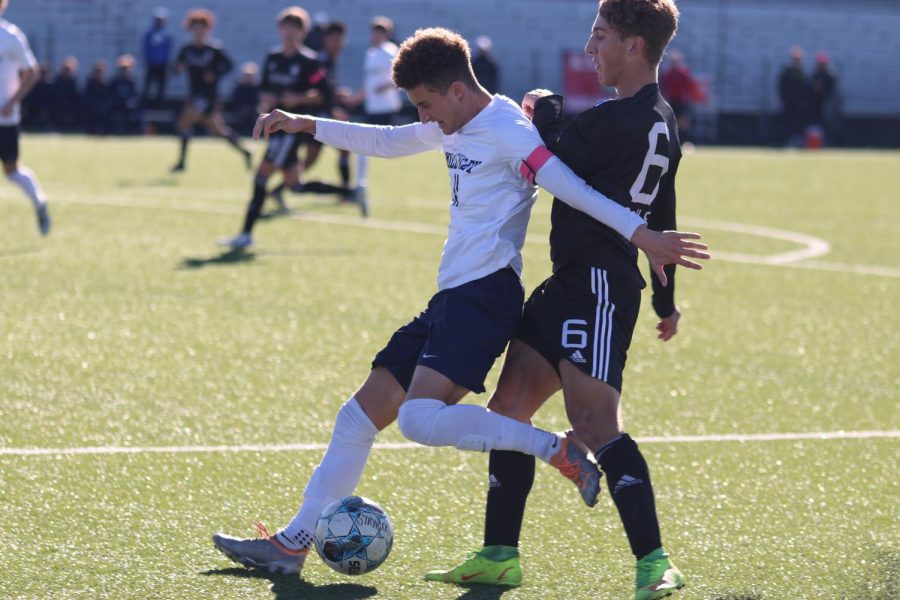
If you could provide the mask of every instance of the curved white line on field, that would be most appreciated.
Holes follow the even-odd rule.
[[[196,445],[192,446],[152,446],[146,447],[108,446],[53,448],[0,448],[0,456],[94,455],[129,454],[192,453],[282,452],[287,451],[322,451],[328,448],[326,443],[295,443],[289,444]],[[779,433],[691,435],[638,437],[636,441],[647,444],[659,443],[663,444],[682,443],[711,443],[734,442],[743,443],[773,441],[870,439],[887,438],[891,439],[900,438],[900,431],[890,430],[888,431],[846,431]],[[377,443],[373,447],[377,449],[394,450],[425,449],[429,447],[409,442]]]
[[[800,243],[806,248],[773,255],[757,255],[741,253],[715,252],[714,258],[721,261],[807,269],[821,271],[848,273],[896,278],[900,277],[900,269],[874,265],[814,261],[808,262],[796,262],[827,253],[821,244],[827,245],[826,241],[799,233],[731,222],[692,218],[681,219],[684,225],[703,227],[756,235]],[[67,203],[126,208],[135,208],[228,215],[241,215],[243,209],[218,205],[185,204],[168,206],[120,193],[115,199],[95,196],[89,200],[75,194],[68,195],[56,193],[53,200]],[[300,220],[383,230],[434,235],[447,235],[447,227],[424,223],[386,220],[372,218],[365,220],[360,218],[335,214],[317,214],[297,212],[290,217]],[[547,235],[529,235],[526,239],[528,243],[548,245]],[[11,197],[11,193],[0,192],[0,197]]]
[[[816,237],[801,233],[753,225],[727,221],[698,218],[686,218],[681,220],[679,224],[717,230],[756,236],[796,243],[804,247],[799,249],[772,255],[759,255],[736,253],[713,252],[713,257],[736,262],[745,262],[770,265],[782,265],[825,255],[831,250],[829,242]]]

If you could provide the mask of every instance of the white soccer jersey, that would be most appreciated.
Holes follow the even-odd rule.
[[[18,27],[4,19],[0,19],[0,107],[4,104],[18,91],[20,84],[20,70],[37,67],[37,62],[28,44],[27,38]],[[10,115],[6,116],[0,115],[0,126],[8,126],[17,125],[20,120],[20,108],[17,104]]]
[[[532,206],[538,193],[522,164],[537,150],[546,152],[537,131],[515,102],[497,94],[486,107],[454,134],[444,135],[436,123],[417,123],[400,127],[369,126],[322,119],[317,119],[316,138],[329,146],[347,149],[355,153],[386,157],[404,156],[432,149],[443,149],[450,179],[451,193],[449,230],[438,274],[438,286],[441,290],[455,287],[510,266],[521,276],[522,264],[522,249]],[[548,175],[539,182],[561,199],[580,200],[578,207],[629,237],[644,220],[590,188],[558,160],[547,154],[534,170]]]
[[[393,86],[392,77],[392,61],[398,50],[397,46],[389,41],[377,47],[371,47],[367,49],[364,61],[364,82],[365,96],[364,109],[367,114],[381,114],[398,112],[402,106],[402,99],[399,90]],[[390,86],[385,89],[380,89],[386,86]]]

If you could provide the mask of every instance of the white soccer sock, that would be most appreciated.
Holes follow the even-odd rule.
[[[357,187],[367,187],[367,176],[369,157],[358,153],[357,158]]]
[[[310,546],[316,522],[323,509],[334,500],[352,494],[360,478],[378,431],[355,397],[351,397],[338,412],[329,446],[306,486],[302,505],[296,515],[288,525],[278,533],[280,540],[293,549],[302,549]]]
[[[459,449],[486,452],[493,449],[518,451],[538,457],[547,462],[558,450],[559,436],[494,412],[482,407],[468,404],[447,405],[437,399],[413,399],[405,402],[400,409],[398,423],[402,433],[409,439],[428,446],[454,446]]]
[[[19,166],[16,171],[7,175],[8,179],[20,186],[33,203],[35,210],[47,202],[40,185],[32,171],[25,166]]]

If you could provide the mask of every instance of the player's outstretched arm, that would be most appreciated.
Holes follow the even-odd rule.
[[[440,129],[434,124],[417,123],[398,127],[368,125],[299,115],[280,110],[258,116],[253,132],[253,138],[266,137],[279,131],[291,133],[310,133],[326,145],[358,154],[388,158],[404,156],[423,152],[440,147],[441,139]]]

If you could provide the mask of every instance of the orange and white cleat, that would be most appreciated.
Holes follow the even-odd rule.
[[[277,539],[277,535],[270,535],[262,522],[255,524],[260,533],[260,538],[243,539],[236,538],[219,533],[213,535],[212,539],[216,548],[232,560],[248,568],[277,573],[299,573],[302,569],[310,549],[296,550],[289,548]]]
[[[585,503],[590,507],[596,506],[600,490],[600,482],[602,474],[595,463],[591,461],[587,454],[574,440],[574,434],[570,430],[560,441],[560,450],[550,459],[550,464],[558,469],[563,476],[576,484]]]

